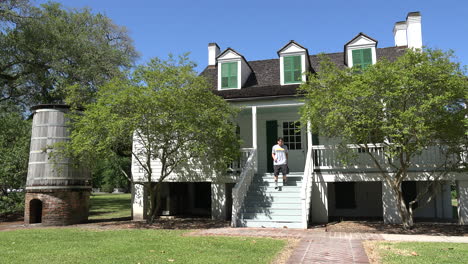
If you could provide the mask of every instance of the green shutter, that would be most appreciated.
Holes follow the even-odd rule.
[[[353,63],[353,67],[362,68],[362,60],[361,62],[362,54],[362,50],[353,50],[352,53]]]
[[[221,84],[221,88],[227,88],[229,85],[229,64],[227,63],[222,63],[221,66]]]
[[[231,64],[230,71],[229,88],[238,88],[237,83],[237,67],[238,63],[236,62],[232,62],[234,63],[229,63]]]
[[[284,83],[296,83],[301,82],[302,78],[302,77],[301,56],[288,56],[283,58],[284,62]]]
[[[362,51],[363,63],[363,68],[365,68],[370,65],[372,65],[372,53],[370,48],[368,49],[363,49]]]
[[[353,50],[352,53],[353,67],[357,67],[358,68],[363,69],[370,65],[372,65],[372,52],[370,48],[366,49]]]
[[[293,67],[291,57],[284,57],[284,82],[287,83],[291,83],[292,81],[292,77],[291,72]]]
[[[221,66],[221,88],[238,88],[237,83],[237,62],[231,62],[229,63],[222,63]]]

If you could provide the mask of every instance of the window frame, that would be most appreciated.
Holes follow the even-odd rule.
[[[297,54],[299,55],[289,55],[283,56],[283,80],[284,84],[297,84],[302,82],[302,55]],[[286,66],[286,61],[288,60],[292,60],[291,64],[293,69],[287,69]],[[295,69],[296,64],[295,66],[294,58],[298,58],[298,63],[299,69]],[[298,70],[298,74],[299,72],[298,80],[294,80],[295,74]],[[290,76],[292,81],[287,81],[287,75],[289,75]]]
[[[351,52],[351,58],[353,66],[351,67],[355,67],[358,68],[362,70],[366,69],[367,67],[374,64],[373,59],[373,53],[372,48],[361,48],[359,49],[352,49]],[[364,51],[368,51],[368,54],[366,54],[370,57],[370,61],[366,61],[365,59]],[[355,55],[358,55],[360,63],[355,63]],[[355,54],[358,53],[360,54]]]
[[[239,62],[237,61],[229,61],[225,62],[221,62],[220,65],[221,68],[220,73],[220,85],[219,89],[221,90],[230,89],[238,89],[239,87],[239,79],[238,81],[239,75],[238,73],[239,69]],[[226,77],[228,78],[228,83],[226,87],[223,86],[223,78],[227,78]],[[232,65],[235,65],[235,76],[231,75],[232,71],[232,68],[231,70]],[[224,71],[226,65],[228,69],[227,72],[228,72],[227,76],[224,76]],[[234,80],[236,85],[232,85],[234,84],[230,82]]]

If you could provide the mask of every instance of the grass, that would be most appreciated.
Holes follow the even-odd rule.
[[[124,218],[131,218],[131,194],[93,194],[90,198],[91,209],[90,207],[89,221],[90,220],[115,219]]]
[[[460,243],[445,243],[423,242],[384,242],[368,241],[366,245],[371,252],[370,256],[375,256],[374,259],[378,259],[378,262],[385,264],[433,264],[440,264],[444,263],[457,264],[463,264],[467,263],[468,257],[468,244]]]
[[[0,249],[0,257],[1,263],[93,263],[221,263],[269,263],[286,244],[286,241],[266,238],[218,237],[198,237],[182,236],[187,231],[173,230],[111,230],[101,231],[72,228],[51,228],[49,229],[40,229],[7,231],[1,232]]]

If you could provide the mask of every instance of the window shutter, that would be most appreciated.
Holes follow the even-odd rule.
[[[353,67],[357,67],[362,68],[362,63],[361,59],[362,55],[362,50],[353,50],[352,53],[353,63]]]
[[[361,69],[363,69],[370,65],[372,65],[372,52],[370,48],[366,49],[352,50],[353,67],[357,67]]]
[[[363,64],[363,68],[367,67],[368,65],[372,65],[372,54],[371,49],[364,49],[362,50]]]
[[[284,57],[284,81],[285,83],[289,83],[292,82],[292,77],[291,73],[293,69],[292,57]]]
[[[294,64],[294,81],[301,81],[301,56],[295,56],[294,58],[293,56]]]
[[[234,63],[230,63],[230,71],[229,73],[230,77],[229,84],[229,88],[238,88],[237,85],[237,62],[232,62]]]
[[[237,62],[231,62],[229,63],[222,63],[221,66],[221,88],[238,88],[237,85]]]
[[[301,56],[287,56],[289,57],[284,57],[284,83],[293,83],[300,82],[302,77]]]
[[[221,88],[225,88],[229,87],[229,63],[222,63],[221,66],[222,67],[221,70],[222,79],[221,80]]]

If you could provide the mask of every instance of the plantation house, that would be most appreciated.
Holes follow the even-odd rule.
[[[298,111],[303,103],[297,89],[301,82],[306,81],[306,73],[317,71],[319,60],[317,55],[310,55],[308,49],[292,40],[278,50],[276,59],[249,61],[236,50],[228,48],[222,52],[216,43],[208,44],[208,65],[201,74],[212,82],[213,92],[241,109],[237,119],[239,137],[242,141],[242,155],[238,162],[233,163],[224,175],[213,177],[201,173],[185,176],[174,174],[163,184],[163,215],[203,215],[218,219],[231,219],[233,226],[306,228],[311,223],[327,223],[330,219],[349,217],[383,218],[386,223],[397,223],[401,221],[397,211],[393,192],[379,174],[374,164],[361,148],[350,146],[358,157],[353,164],[343,165],[337,155],[336,141],[310,132],[298,121],[300,117]],[[408,13],[406,21],[396,23],[393,32],[395,40],[395,47],[377,48],[377,40],[361,33],[345,44],[343,52],[324,54],[339,67],[365,67],[383,58],[394,60],[408,48],[422,48],[421,19],[419,12]],[[456,180],[459,197],[458,215],[460,224],[468,224],[468,175],[452,172],[444,178],[435,198],[426,204],[421,203],[414,217],[444,220],[453,219],[451,200],[451,182]],[[442,162],[442,155],[438,147],[428,149],[415,158],[409,179],[403,183],[405,200],[414,198],[428,182],[428,171]],[[290,171],[288,183],[277,190],[273,186],[271,149],[280,135],[289,149],[289,162]],[[141,184],[134,184],[133,219],[145,218],[145,190]],[[133,160],[132,171],[134,182],[145,182],[144,170]],[[383,158],[384,148],[376,145],[373,150]],[[153,171],[158,175],[159,162],[153,161]],[[136,141],[133,148],[139,148]]]

